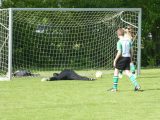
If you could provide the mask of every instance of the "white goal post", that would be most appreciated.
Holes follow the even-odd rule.
[[[19,70],[42,71],[53,71],[66,69],[83,70],[106,70],[113,69],[113,60],[115,56],[116,50],[116,44],[117,40],[116,31],[119,27],[124,27],[131,26],[134,30],[135,37],[133,45],[134,47],[134,62],[137,67],[137,74],[140,74],[141,62],[141,8],[10,8],[8,9],[0,9],[0,80],[11,80],[13,71]]]

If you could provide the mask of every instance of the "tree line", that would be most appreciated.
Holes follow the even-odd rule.
[[[40,0],[42,1],[36,0],[3,0],[2,7],[3,8],[8,8],[15,7],[22,8],[26,7],[31,8],[60,8],[58,7],[67,8],[142,8],[142,55],[142,66],[146,67],[147,66],[159,66],[160,64],[160,48],[159,50],[160,42],[160,10],[159,8],[160,4],[160,0],[77,0],[79,1],[73,0]]]

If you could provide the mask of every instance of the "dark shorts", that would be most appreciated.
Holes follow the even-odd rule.
[[[116,64],[116,68],[120,70],[130,70],[130,64],[131,60],[130,57],[120,57],[117,62]]]

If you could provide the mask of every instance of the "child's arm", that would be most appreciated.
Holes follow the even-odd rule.
[[[120,41],[118,41],[117,44],[117,51],[118,51],[114,60],[113,65],[115,67],[118,60],[121,56],[122,52],[122,46]]]
[[[113,66],[115,67],[118,60],[121,56],[121,51],[118,51],[114,60]]]

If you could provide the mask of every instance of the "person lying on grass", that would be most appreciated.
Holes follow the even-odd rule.
[[[75,72],[72,70],[66,69],[64,70],[59,73],[53,73],[53,76],[48,78],[44,78],[40,81],[50,81],[65,80],[83,80],[92,81],[96,79],[85,77],[86,76],[81,76],[79,75]]]
[[[19,70],[15,71],[12,75],[15,77],[25,77],[29,76],[36,77],[40,76],[40,74],[34,74],[32,73],[28,70]]]

